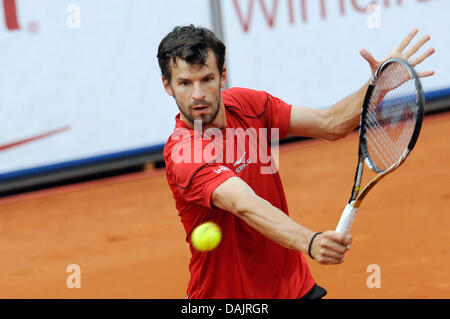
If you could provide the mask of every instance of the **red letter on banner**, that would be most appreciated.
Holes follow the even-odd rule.
[[[3,0],[5,16],[6,26],[8,30],[16,30],[20,29],[18,22],[15,0]]]
[[[251,23],[253,12],[254,4],[254,0],[248,0],[248,11],[246,20],[244,20],[239,0],[233,0],[233,3],[238,16],[240,22],[244,30],[244,32],[248,32]],[[278,0],[272,0],[272,12],[270,15],[267,9],[265,4],[265,0],[259,0],[264,16],[268,24],[271,29],[274,25],[275,17],[277,12]]]

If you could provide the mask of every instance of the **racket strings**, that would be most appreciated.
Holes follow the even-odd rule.
[[[415,128],[417,106],[417,93],[414,81],[404,67],[398,64],[391,64],[380,74],[376,80],[375,88],[370,101],[366,116],[365,126],[367,147],[371,161],[381,171],[387,170],[401,157],[407,148]]]
[[[381,169],[384,170],[388,168],[401,156],[409,142],[414,125],[410,125],[410,130],[405,122],[408,121],[408,117],[404,117],[402,113],[393,114],[392,112],[386,116],[388,116],[392,119],[394,124],[397,128],[388,127],[389,123],[383,123],[386,121],[381,121],[382,123],[372,113],[368,119],[368,123],[372,129],[368,129],[367,134],[368,138],[367,141],[370,147],[370,149],[376,153],[371,155],[372,160],[376,159],[377,166]]]
[[[383,111],[383,118],[379,121],[380,114],[375,113],[371,113],[368,121],[373,130],[368,129],[369,143],[372,149],[375,150],[376,158],[380,160],[383,165],[380,169],[385,169],[392,165],[404,150],[409,140],[410,135],[404,122],[407,121],[407,117],[402,116],[398,109],[396,113],[393,113],[391,108],[390,112]],[[386,121],[386,117],[388,117],[388,121]]]
[[[372,156],[372,158],[376,158],[380,160],[384,167],[389,167],[393,163],[395,159],[395,155],[390,152],[386,152],[385,147],[389,142],[389,138],[387,138],[387,133],[383,126],[379,123],[377,117],[375,116],[372,107],[372,110],[368,114],[366,121],[369,122],[365,125],[370,129],[367,129],[366,133],[369,138],[366,139],[371,149],[376,152],[376,157]]]
[[[404,130],[398,129],[389,133],[386,130],[378,121],[376,117],[371,113],[367,118],[368,124],[371,129],[367,130],[367,134],[369,137],[367,141],[371,147],[376,153],[377,157],[381,160],[386,168],[396,161],[401,154],[393,152],[394,150],[392,149],[388,152],[384,150],[386,146],[392,145],[392,140],[399,141],[400,145],[406,145],[409,141],[410,135],[408,134],[408,130],[402,129]],[[398,148],[399,151],[403,151],[405,148]],[[395,114],[392,116],[397,116],[400,114]],[[406,120],[403,117],[402,120]]]

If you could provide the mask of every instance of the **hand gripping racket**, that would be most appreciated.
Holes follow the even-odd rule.
[[[405,160],[414,147],[418,138],[423,120],[424,106],[424,96],[420,81],[412,66],[402,59],[392,58],[382,64],[371,79],[365,98],[360,119],[359,138],[358,161],[351,197],[342,214],[336,230],[341,233],[349,233],[357,212],[363,199],[367,194],[382,178],[396,170]],[[364,163],[378,175],[370,181],[360,193],[360,187]]]

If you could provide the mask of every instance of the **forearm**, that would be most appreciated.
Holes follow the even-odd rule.
[[[290,217],[267,201],[255,195],[250,197],[241,205],[237,206],[235,214],[239,216],[253,228],[266,237],[286,248],[301,251],[307,254],[309,242],[314,233],[314,232],[300,225],[291,219]]]
[[[368,81],[362,88],[332,106],[328,109],[329,123],[329,127],[328,129],[332,136],[333,136],[337,139],[345,136],[356,128],[359,124],[360,116],[362,107],[364,100],[369,85]]]
[[[304,253],[308,253],[309,244],[314,234],[314,232],[300,225],[295,222],[281,210],[273,206],[271,203],[260,197],[243,181],[237,177],[231,177],[216,188],[212,195],[211,199],[213,206],[229,212],[242,219],[251,227],[266,237],[286,248],[300,251]],[[311,253],[319,263],[328,264],[342,263],[343,255],[347,249],[347,245],[351,244],[351,237],[331,231],[328,231],[316,237],[311,247]]]
[[[367,82],[361,89],[345,98],[327,109],[316,109],[299,106],[293,106],[291,111],[289,128],[288,133],[294,136],[299,136],[319,138],[323,138],[329,140],[336,140],[344,137],[358,126],[362,107],[369,83]]]

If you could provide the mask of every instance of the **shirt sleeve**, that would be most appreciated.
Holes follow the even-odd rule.
[[[279,138],[284,138],[287,136],[290,122],[290,116],[292,105],[289,105],[279,98],[275,97],[264,91],[259,91],[242,88],[232,88],[227,90],[226,99],[232,106],[238,106],[243,114],[249,118],[254,118],[259,120],[262,127],[269,129],[279,129]]]
[[[186,202],[206,207],[211,209],[211,195],[218,186],[231,177],[236,176],[234,172],[222,163],[220,153],[223,151],[219,149],[220,144],[213,143],[210,139],[203,138],[192,130],[188,129],[179,129],[170,138],[164,149],[164,157],[166,164],[166,173],[176,198],[179,198]],[[215,153],[208,156],[206,151],[212,144],[217,146]]]
[[[209,209],[213,208],[211,201],[211,197],[214,190],[229,178],[236,176],[234,172],[229,168],[219,163],[190,164],[184,163],[179,163],[172,172],[171,177],[175,183],[177,191],[182,198],[187,202],[205,207]]]
[[[268,128],[272,129],[276,128],[279,129],[279,138],[281,139],[285,138],[288,134],[289,127],[290,121],[290,116],[292,105],[287,104],[282,100],[267,93],[267,102],[265,113],[265,121]]]

